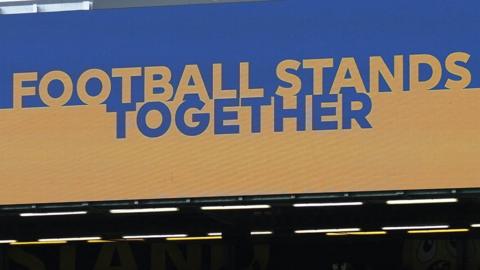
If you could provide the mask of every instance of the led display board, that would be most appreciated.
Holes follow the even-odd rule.
[[[442,2],[431,0],[416,2],[274,0],[262,2],[180,6],[5,16],[0,16],[0,204],[12,204],[223,196],[427,189],[480,187],[480,120],[480,36],[478,32],[478,1]]]

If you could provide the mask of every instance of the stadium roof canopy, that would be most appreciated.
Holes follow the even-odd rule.
[[[205,4],[233,2],[256,1],[254,0],[0,0],[0,15],[11,14],[33,13],[65,11],[86,10],[101,9],[116,8],[139,7],[171,5],[200,4]]]

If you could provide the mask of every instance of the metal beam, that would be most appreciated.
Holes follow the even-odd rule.
[[[224,3],[243,2],[266,1],[264,0],[95,0],[93,3],[93,9],[98,9],[121,8],[138,7],[161,6],[182,5],[197,4],[215,4]]]
[[[124,8],[142,7],[165,6],[178,5],[201,4],[213,4],[239,2],[266,1],[264,0],[0,0],[0,15],[5,14],[37,13],[44,12],[73,11],[84,10],[101,9]]]

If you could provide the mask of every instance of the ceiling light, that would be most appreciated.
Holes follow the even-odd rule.
[[[163,234],[161,235],[134,235],[124,236],[121,238],[126,239],[146,239],[163,238],[171,238],[186,237],[189,235],[185,234]]]
[[[18,241],[15,240],[0,240],[0,244],[8,244],[13,243]]]
[[[43,242],[37,241],[34,241],[30,242],[13,242],[9,244],[12,245],[40,245],[57,244],[65,244],[68,242],[64,241],[55,241]]]
[[[385,235],[388,233],[384,231],[366,231],[364,232],[354,232],[336,233],[328,233],[325,235],[330,236],[362,236],[379,235]]]
[[[271,231],[253,231],[250,233],[252,236],[261,235],[270,235],[274,233]]]
[[[20,216],[23,217],[33,217],[50,216],[54,216],[73,215],[82,215],[87,214],[87,211],[71,211],[69,212],[54,212],[36,213],[21,213]]]
[[[449,203],[454,203],[458,202],[458,199],[454,198],[441,198],[439,199],[422,199],[402,200],[389,200],[388,199],[387,204],[392,205],[398,205],[417,204],[430,204]]]
[[[230,206],[204,206],[200,208],[203,210],[238,210],[257,209],[267,209],[271,207],[270,205],[232,205]]]
[[[113,209],[109,211],[110,213],[115,214],[121,214],[140,213],[151,213],[168,212],[172,212],[179,211],[179,209],[175,207],[169,207],[167,208],[150,208],[130,209]]]
[[[449,225],[430,225],[426,226],[405,226],[387,227],[383,227],[382,230],[419,230],[438,229],[448,229],[449,227]]]
[[[438,230],[411,230],[407,232],[410,234],[423,234],[440,233],[456,233],[469,232],[469,229],[440,229]]]
[[[336,229],[318,229],[300,230],[296,230],[295,233],[298,234],[321,233],[333,233],[350,232],[354,232],[362,230],[359,228],[338,228]]]
[[[97,240],[101,240],[101,237],[70,237],[68,238],[50,238],[40,239],[37,241],[42,242],[50,242],[67,241],[82,241]]]
[[[165,239],[168,241],[190,241],[207,240],[221,240],[222,238],[222,236],[202,236],[200,237],[170,237]]]
[[[330,203],[299,203],[292,205],[295,207],[332,207],[351,206],[359,206],[363,205],[363,202],[332,202]]]

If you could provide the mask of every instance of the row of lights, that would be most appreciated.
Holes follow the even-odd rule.
[[[381,231],[363,231],[359,228],[328,229],[304,230],[296,230],[295,234],[316,233],[324,233],[329,236],[361,235],[386,235],[387,231],[402,230],[406,230],[409,234],[432,233],[447,233],[468,232],[470,229],[450,229],[450,225],[434,225],[432,226],[405,226],[383,227]],[[458,203],[458,198],[438,198],[436,199],[427,199],[393,200],[387,200],[385,204],[392,205],[403,205],[426,204]],[[294,207],[320,207],[343,206],[359,206],[363,205],[363,202],[341,202],[339,203],[306,203],[294,204]],[[480,224],[472,224],[471,227],[478,228]]]
[[[450,225],[433,225],[429,226],[409,226],[383,227],[381,231],[363,231],[359,228],[316,229],[300,230],[296,230],[294,234],[316,234],[321,233],[330,236],[381,235],[386,235],[387,231],[404,230],[411,234],[424,233],[445,233],[466,232],[470,229],[450,229]],[[215,233],[208,233],[207,236],[197,236],[191,237],[186,234],[135,235],[127,235],[122,237],[122,240],[138,240],[163,238],[170,241],[183,240],[213,240],[222,239],[222,233],[217,232]],[[35,242],[19,242],[15,240],[0,240],[0,244],[22,245],[23,244],[58,244],[73,241],[86,241],[90,243],[111,242],[108,240],[104,240],[100,237],[76,237],[72,238],[54,238],[40,239]],[[441,198],[439,199],[424,199],[402,200],[388,200],[385,204],[392,205],[425,204],[448,203],[455,203],[459,200],[455,198]],[[175,212],[180,210],[176,207],[166,207],[162,208],[119,209],[114,209],[108,210],[112,214],[154,213],[171,212]],[[261,204],[259,205],[237,205],[215,206],[202,206],[200,210],[209,211],[238,210],[263,209],[268,209],[272,207],[267,204]],[[331,207],[354,206],[363,206],[364,202],[329,202],[325,203],[299,203],[293,204],[293,207],[299,208],[304,207]],[[68,212],[30,213],[21,213],[20,217],[58,216],[69,215],[83,215],[89,213],[86,211],[70,211]],[[272,235],[273,231],[253,231],[249,234],[253,236],[260,235]],[[476,228],[480,228],[480,224],[472,224],[471,227]]]
[[[451,203],[459,202],[457,198],[442,198],[440,199],[424,199],[402,200],[390,200],[386,201],[386,204],[391,205],[426,204]],[[179,207],[166,207],[162,208],[151,208],[129,209],[114,209],[108,210],[112,214],[121,214],[144,213],[150,213],[173,212],[179,211]],[[237,205],[215,206],[202,206],[200,210],[209,211],[238,210],[267,209],[271,208],[271,206],[267,204],[261,204],[259,205]],[[362,206],[364,202],[330,202],[326,203],[299,203],[293,204],[293,207],[299,208],[304,207],[331,207],[354,206]],[[25,217],[54,216],[69,215],[82,215],[87,214],[87,211],[69,211],[67,212],[59,212],[37,213],[20,213],[20,216]]]
[[[88,237],[79,237],[57,238],[43,238],[36,241],[30,242],[20,242],[16,240],[0,240],[0,244],[21,245],[30,245],[53,244],[64,244],[68,242],[78,242],[85,241],[89,243],[105,243],[119,241],[142,241],[148,239],[165,239],[168,241],[184,241],[207,240],[221,240],[223,236],[221,232],[211,232],[204,236],[190,236],[187,234],[169,234],[147,235],[128,235],[122,236],[120,240],[105,240],[100,237],[96,236]],[[251,231],[249,235],[253,236],[270,235],[274,233],[271,231]]]
[[[467,228],[451,229],[449,225],[430,225],[426,226],[403,226],[387,227],[383,227],[381,231],[363,231],[359,228],[351,228],[329,229],[300,230],[296,230],[295,233],[298,234],[324,233],[328,236],[360,235],[386,235],[388,231],[406,231],[410,234],[422,234],[445,233],[453,233],[468,232],[471,230]],[[471,227],[480,227],[480,224],[472,224]]]
[[[329,236],[359,235],[386,235],[387,231],[406,230],[409,234],[430,233],[445,233],[466,232],[470,229],[450,229],[450,225],[433,225],[431,226],[397,226],[383,227],[381,231],[363,231],[359,228],[328,229],[304,230],[296,230],[295,234],[316,233],[324,233]],[[403,205],[426,204],[458,203],[458,198],[439,198],[437,199],[421,199],[399,200],[387,200],[385,204],[392,205]],[[363,205],[363,202],[341,202],[339,203],[312,203],[294,204],[294,207],[318,207],[341,206],[359,206]],[[470,226],[475,228],[480,227],[480,224],[473,224]]]
[[[409,226],[383,227],[381,231],[363,231],[359,228],[343,228],[295,230],[294,234],[324,234],[327,236],[363,236],[386,235],[388,231],[406,231],[410,234],[422,234],[445,233],[463,233],[471,231],[467,228],[451,229],[449,225],[429,225],[427,226]],[[142,241],[148,239],[165,239],[168,241],[184,241],[207,240],[222,240],[222,232],[213,232],[203,236],[190,236],[187,234],[169,234],[147,235],[128,235],[122,236],[122,241]],[[52,244],[63,244],[70,242],[85,241],[89,243],[99,243],[114,242],[114,240],[105,240],[97,236],[92,237],[79,237],[57,238],[47,238],[39,239],[34,242],[20,242],[16,240],[0,240],[0,244],[21,245]],[[259,236],[272,235],[274,231],[251,231],[250,236]],[[479,228],[480,224],[472,224],[470,227]]]

